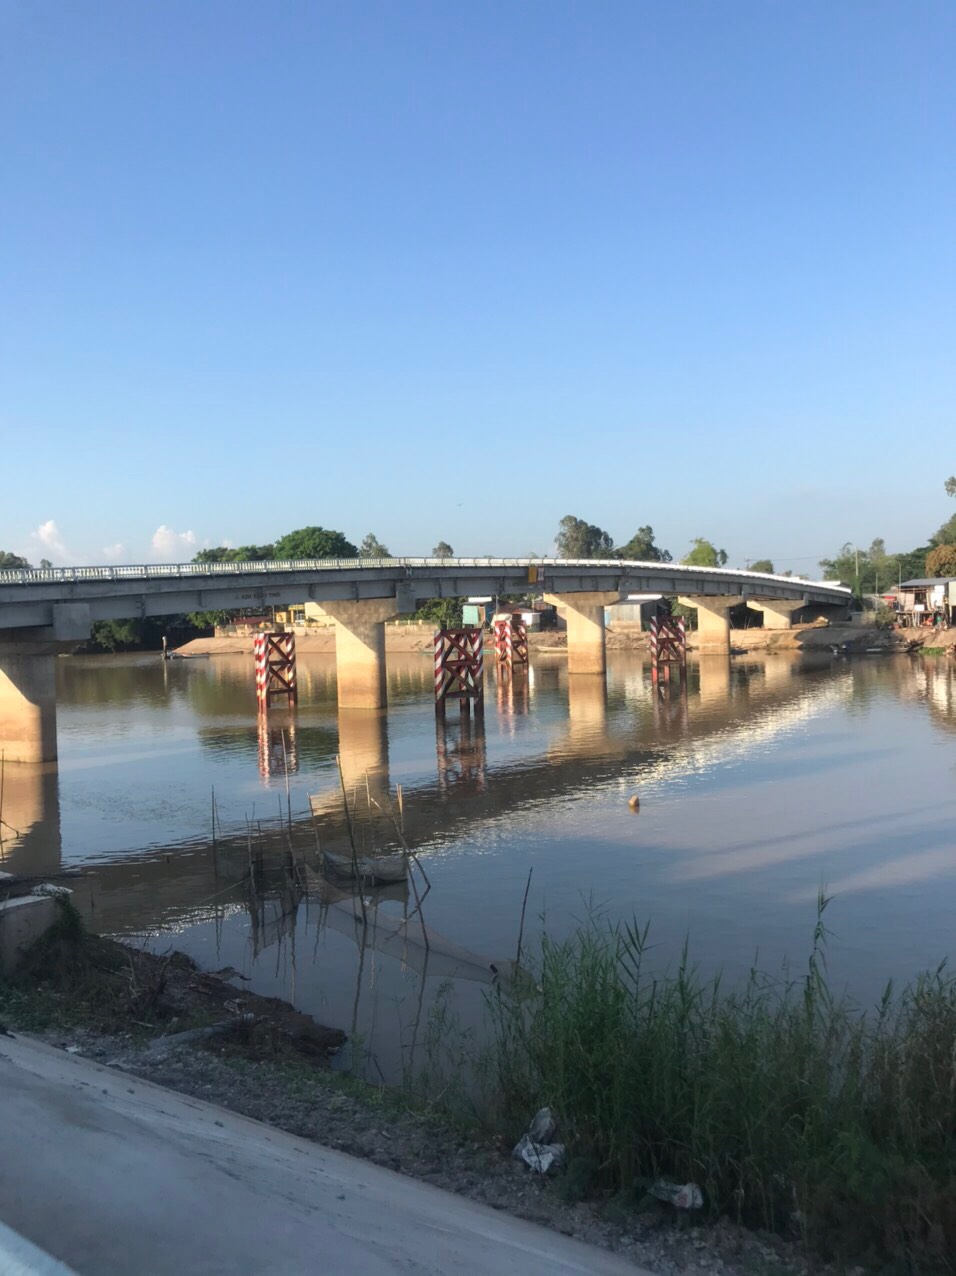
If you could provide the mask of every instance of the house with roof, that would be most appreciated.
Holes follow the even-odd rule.
[[[919,578],[903,582],[895,592],[895,601],[900,623],[905,626],[919,627],[943,624],[948,627],[956,614],[956,577],[943,578]]]

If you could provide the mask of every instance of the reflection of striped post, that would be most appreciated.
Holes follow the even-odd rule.
[[[258,749],[260,774],[265,778],[275,775],[292,774],[298,772],[298,755],[295,725],[294,721],[288,721],[285,728],[270,726],[267,715],[263,714],[258,718]]]

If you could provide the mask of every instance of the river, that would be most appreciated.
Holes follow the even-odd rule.
[[[651,961],[673,969],[685,939],[703,971],[722,969],[733,980],[751,968],[804,970],[821,885],[834,897],[827,914],[830,976],[863,1005],[877,997],[887,979],[906,980],[949,955],[956,912],[956,692],[952,662],[943,658],[778,656],[704,657],[690,666],[688,695],[656,694],[638,655],[610,653],[607,685],[588,677],[569,678],[561,655],[541,654],[511,680],[489,670],[484,725],[463,724],[455,708],[437,731],[427,656],[389,656],[388,714],[336,711],[334,660],[323,656],[299,657],[299,710],[273,712],[265,730],[257,722],[251,657],[227,656],[163,663],[157,655],[73,657],[58,661],[59,766],[3,768],[2,867],[35,874],[82,867],[74,898],[93,927],[158,949],[181,948],[210,970],[233,965],[256,991],[284,996],[323,1021],[357,1032],[366,1071],[393,1079],[419,1043],[438,992],[466,1029],[476,1027],[490,974],[514,956],[530,870],[524,943],[532,946],[543,926],[559,937],[591,913],[650,922]],[[402,786],[405,837],[420,861],[411,883],[366,892],[363,906],[323,888],[317,846],[343,848],[343,779],[358,839],[388,836],[387,821],[363,824],[370,799],[384,811]],[[250,899],[248,867],[261,856],[269,869]],[[420,906],[431,942],[423,948],[417,902]],[[354,914],[364,906],[370,927],[357,926]]]

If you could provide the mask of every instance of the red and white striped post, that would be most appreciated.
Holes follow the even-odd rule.
[[[255,635],[254,644],[256,691],[259,713],[266,712],[275,698],[285,696],[288,707],[293,708],[297,703],[296,659],[294,634],[260,632]]]
[[[468,713],[473,703],[477,713],[483,709],[483,631],[479,626],[453,630],[444,628],[435,633],[435,680],[436,712],[444,713],[447,700],[458,699],[463,713]]]

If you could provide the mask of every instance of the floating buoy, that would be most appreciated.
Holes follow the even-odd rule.
[[[640,798],[635,794],[628,799],[628,805],[631,810],[635,812],[639,810],[640,806]]]

